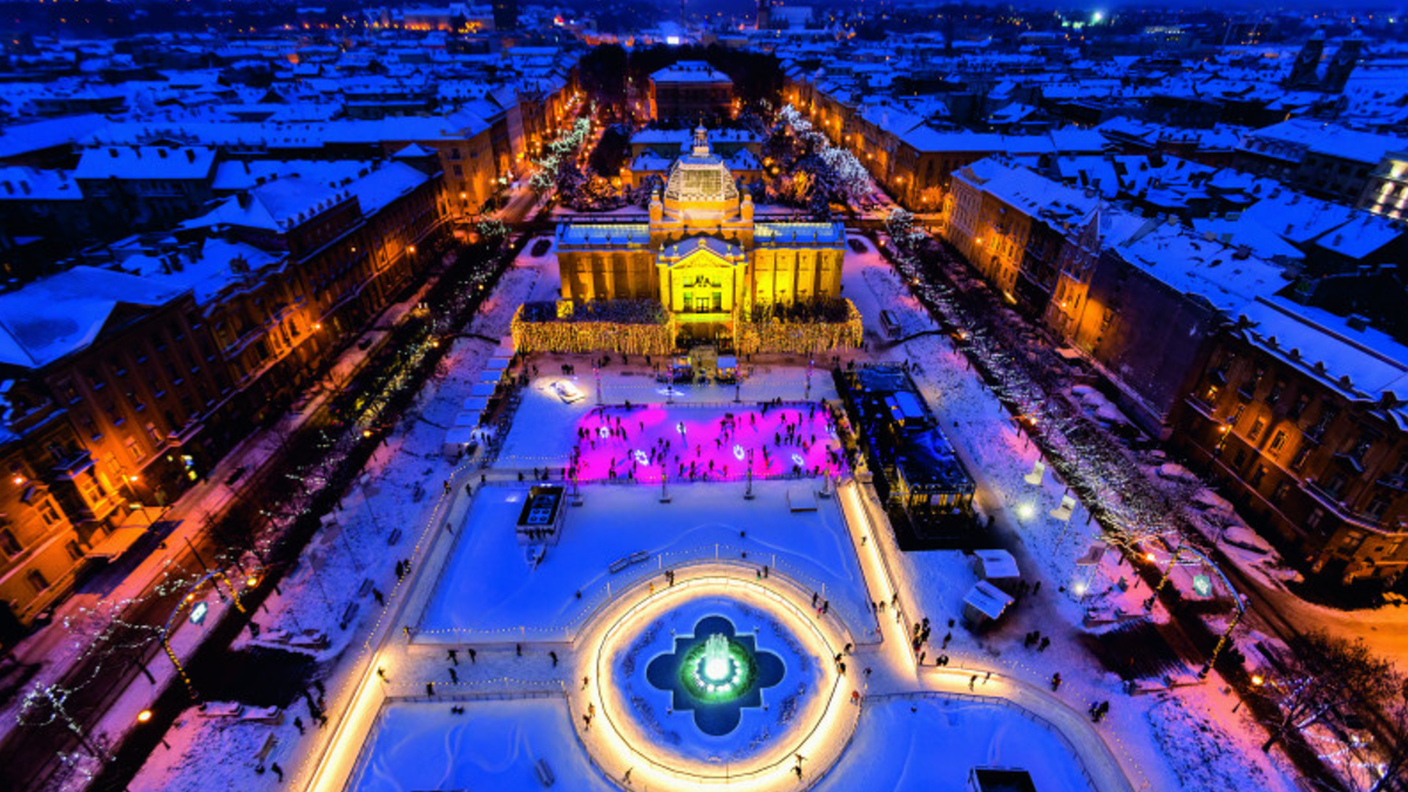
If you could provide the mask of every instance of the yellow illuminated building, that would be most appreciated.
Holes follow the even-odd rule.
[[[663,306],[681,343],[716,342],[727,345],[736,336],[739,322],[803,304],[821,304],[839,299],[845,243],[845,230],[840,222],[755,221],[752,197],[738,190],[734,177],[710,147],[704,128],[697,129],[691,152],[674,162],[662,195],[657,192],[650,201],[648,222],[571,221],[558,227],[557,252],[561,274],[562,311],[569,314],[573,306],[597,300],[654,299]]]

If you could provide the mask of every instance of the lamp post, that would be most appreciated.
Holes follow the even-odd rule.
[[[144,725],[150,722],[153,716],[153,711],[149,709],[145,709],[138,713],[136,719],[138,723]],[[161,744],[169,750],[172,748],[165,738],[163,733],[159,738]]]

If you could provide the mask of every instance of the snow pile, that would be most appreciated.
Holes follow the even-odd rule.
[[[1270,787],[1270,780],[1262,768],[1248,759],[1245,754],[1249,746],[1218,726],[1212,719],[1192,713],[1176,698],[1167,697],[1147,711],[1147,717],[1167,761],[1178,777],[1182,790],[1265,789]]]

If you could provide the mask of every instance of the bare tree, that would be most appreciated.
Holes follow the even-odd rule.
[[[1347,718],[1356,711],[1389,700],[1400,683],[1391,663],[1374,655],[1362,640],[1350,641],[1315,631],[1298,637],[1291,642],[1283,667],[1272,677],[1273,692],[1279,711],[1279,719],[1267,724],[1271,734],[1261,747],[1265,753],[1292,732],[1299,732],[1321,723],[1342,732]]]

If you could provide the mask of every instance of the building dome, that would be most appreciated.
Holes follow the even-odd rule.
[[[690,204],[715,205],[727,203],[736,205],[739,195],[734,178],[720,156],[713,154],[708,143],[706,130],[701,127],[696,129],[691,153],[676,160],[668,176],[664,195],[666,208],[688,209]]]

